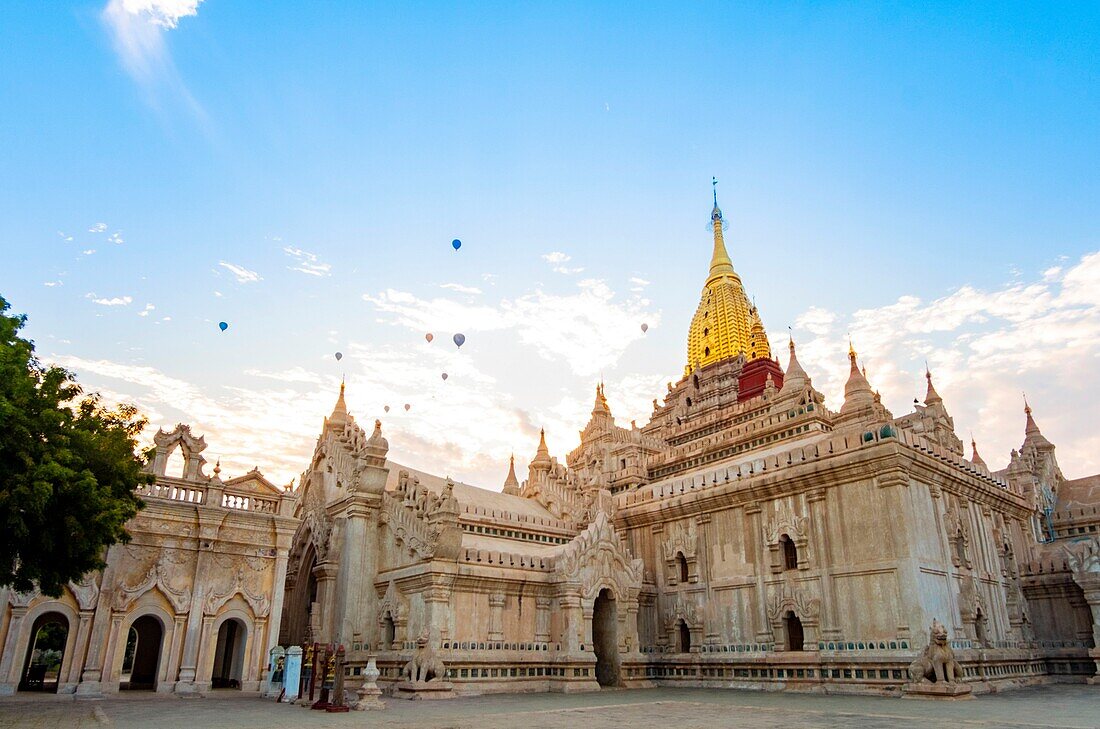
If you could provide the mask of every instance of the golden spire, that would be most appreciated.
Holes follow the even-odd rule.
[[[730,276],[737,277],[725,246],[723,234],[724,220],[716,199],[716,178],[712,178],[712,182],[714,203],[711,215],[713,230],[713,251],[707,283],[708,287],[714,280],[724,276]]]
[[[685,377],[697,367],[702,367],[743,354],[748,357],[752,353],[750,305],[740,278],[732,266],[723,238],[724,220],[716,198],[716,179],[712,178],[714,204],[711,215],[714,239],[711,263],[699,305],[690,325],[688,339],[688,363],[685,368]]]

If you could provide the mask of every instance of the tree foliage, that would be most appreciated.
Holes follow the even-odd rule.
[[[140,484],[151,482],[152,477],[142,472],[143,461],[136,455],[137,437],[148,422],[129,404],[107,409],[96,394],[86,396],[67,369],[43,365],[35,356],[33,343],[18,336],[27,317],[8,315],[9,303],[0,295],[0,584],[24,591],[36,588],[46,595],[58,596],[66,582],[79,580],[88,571],[103,568],[107,546],[130,540],[124,525],[144,504],[133,492]]]

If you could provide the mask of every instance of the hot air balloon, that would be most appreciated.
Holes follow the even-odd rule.
[[[455,238],[452,242],[452,246],[456,252],[457,251],[458,251],[462,244],[460,240]]]
[[[228,326],[227,322],[223,321],[220,321],[218,325],[220,330],[224,332],[225,331],[227,330]]]
[[[407,412],[411,409],[411,405],[407,403],[404,406],[405,411]]]
[[[444,381],[446,381],[447,380],[449,376],[448,373],[444,372],[441,376]]]
[[[431,343],[434,338],[433,334],[429,332],[430,333],[426,333],[425,338],[428,343]]]
[[[335,355],[336,360],[339,361],[341,360],[343,356],[341,352],[336,352]]]
[[[464,335],[465,334],[457,333],[453,336],[453,340],[457,347],[461,347],[464,343],[466,339]]]
[[[647,323],[642,323],[640,329],[641,327],[642,332],[645,333],[647,332],[649,327]]]
[[[384,410],[387,414],[390,410],[390,406],[386,405],[384,406]]]

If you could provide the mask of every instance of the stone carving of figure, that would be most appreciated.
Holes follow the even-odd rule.
[[[406,663],[402,670],[402,678],[408,681],[419,683],[424,683],[436,679],[443,680],[446,676],[446,669],[444,664],[430,645],[427,636],[422,635],[417,641],[418,647],[417,652],[411,660]]]
[[[917,683],[934,682],[938,684],[954,684],[962,679],[963,672],[948,642],[948,634],[945,626],[934,619],[931,627],[929,644],[918,658],[912,662],[908,670],[910,680]]]

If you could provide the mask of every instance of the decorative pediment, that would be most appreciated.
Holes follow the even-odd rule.
[[[224,487],[236,491],[250,493],[262,496],[282,495],[284,490],[274,485],[261,473],[257,467],[245,474],[228,480],[224,482]]]
[[[270,609],[270,601],[268,597],[260,592],[254,585],[249,584],[257,579],[247,574],[245,565],[241,563],[233,573],[233,579],[228,583],[228,587],[221,589],[214,587],[207,596],[204,605],[204,612],[209,615],[214,615],[231,599],[239,594],[250,607],[255,617],[266,617]]]
[[[593,599],[602,587],[611,586],[619,599],[633,599],[641,588],[643,573],[643,562],[639,559],[633,559],[629,551],[622,545],[606,514],[600,512],[592,522],[554,557],[555,570],[562,581],[579,584],[584,598]]]
[[[773,623],[778,622],[787,611],[792,611],[804,622],[815,622],[820,613],[820,599],[812,594],[811,590],[805,587],[799,588],[784,583],[773,587],[768,603],[768,616]]]
[[[94,609],[99,595],[99,587],[96,580],[97,572],[89,572],[83,576],[79,582],[69,582],[68,585],[74,596],[81,611],[88,611]]]
[[[176,588],[171,584],[170,565],[182,563],[186,558],[180,559],[170,550],[164,550],[138,583],[132,586],[122,585],[116,593],[113,606],[115,610],[126,611],[140,597],[155,588],[161,592],[172,606],[176,613],[184,613],[189,610],[192,596],[191,587]]]
[[[796,515],[789,504],[785,502],[779,502],[776,508],[775,516],[767,521],[763,526],[763,532],[766,543],[773,544],[778,543],[780,536],[785,534],[795,542],[804,543],[807,539],[807,517]]]
[[[681,594],[677,594],[674,600],[665,608],[665,618],[666,630],[672,630],[681,619],[690,628],[696,628],[701,627],[699,610],[696,602],[691,597]]]
[[[690,559],[696,557],[697,545],[697,529],[694,520],[686,523],[676,523],[671,527],[664,543],[665,561],[675,560],[678,553],[682,553],[686,559]]]
[[[1068,565],[1076,578],[1081,579],[1087,575],[1100,576],[1100,541],[1095,538],[1088,538],[1062,545],[1066,557]]]
[[[391,580],[379,604],[378,613],[378,620],[381,625],[388,615],[393,622],[398,625],[404,624],[407,618],[407,599],[396,586],[395,581]]]

